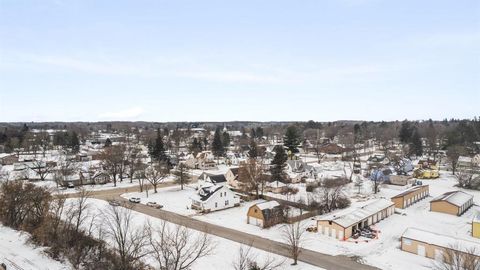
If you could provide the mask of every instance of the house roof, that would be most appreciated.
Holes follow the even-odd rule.
[[[255,205],[261,210],[272,209],[281,205],[276,201],[266,201],[268,202],[259,203]]]
[[[206,186],[208,187],[203,187],[199,189],[199,190],[196,195],[192,197],[192,199],[197,200],[203,201],[207,201],[214,193],[223,188],[223,186]]]
[[[222,183],[227,181],[224,175],[222,174],[218,174],[220,175],[209,175],[210,180],[211,178],[212,183],[216,184],[217,183]]]
[[[428,185],[423,185],[421,186],[415,186],[404,191],[399,194],[396,195],[391,198],[396,198],[403,197],[420,189],[424,187],[428,187]]]
[[[465,204],[474,197],[473,196],[462,191],[452,191],[443,194],[433,199],[431,202],[446,201],[456,206],[460,207]]]
[[[458,158],[458,162],[463,163],[470,163],[472,162],[472,158],[471,158],[467,156],[461,156]]]
[[[387,208],[395,204],[389,200],[385,199],[378,199],[371,202],[361,207],[354,209],[349,209],[344,212],[333,214],[324,218],[319,220],[324,220],[333,221],[341,226],[345,228],[349,227]]]
[[[470,251],[475,250],[475,254],[480,256],[480,250],[478,247],[480,246],[480,242],[475,242],[459,238],[456,236],[451,236],[438,234],[431,232],[415,228],[407,228],[407,230],[403,233],[402,237],[423,242],[438,246],[440,247],[449,248],[461,251]]]

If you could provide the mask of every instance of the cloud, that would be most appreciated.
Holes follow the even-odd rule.
[[[43,65],[47,65],[55,67],[59,67],[71,70],[102,75],[149,75],[149,73],[144,70],[134,66],[109,62],[83,60],[75,58],[69,57],[46,55],[25,55],[24,58],[29,62]]]
[[[128,108],[123,110],[112,112],[106,112],[99,115],[98,117],[102,119],[117,119],[121,120],[126,119],[135,119],[141,116],[145,111],[142,107],[131,107],[133,108]]]
[[[191,72],[177,72],[176,75],[180,77],[195,79],[210,81],[223,82],[233,82],[256,83],[276,83],[287,82],[291,81],[291,80],[274,75],[270,75],[256,74],[251,72],[239,71],[195,71]]]

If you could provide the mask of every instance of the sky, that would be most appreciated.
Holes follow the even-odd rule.
[[[259,1],[161,0],[116,1],[78,0],[0,0],[0,121],[112,121],[116,120],[169,122],[178,121],[286,121],[383,120],[465,118],[480,116],[480,0],[453,1],[435,0],[304,0],[300,1],[266,0]]]

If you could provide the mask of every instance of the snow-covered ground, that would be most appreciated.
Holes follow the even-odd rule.
[[[215,269],[233,269],[232,263],[234,262],[238,255],[238,250],[242,245],[226,239],[214,236],[211,236],[215,246],[213,254],[207,257],[201,258],[193,265],[192,270]],[[269,258],[275,259],[277,261],[285,261],[280,269],[287,270],[319,270],[320,268],[303,263],[300,262],[297,266],[290,266],[291,260],[265,251],[252,248],[250,253],[255,255],[259,263]],[[148,222],[154,227],[160,225],[162,221],[156,218],[136,212],[133,212],[133,222],[134,226],[142,226]],[[100,213],[104,213],[109,206],[107,202],[101,200],[89,199],[90,208],[89,212],[93,215]],[[147,257],[145,262],[157,267],[154,261],[151,257]],[[242,246],[247,249],[249,247],[244,245]],[[71,202],[73,199],[69,199]]]
[[[156,202],[156,203],[164,206],[163,210],[174,212],[183,215],[190,216],[196,214],[196,211],[191,209],[190,208],[192,202],[190,198],[192,196],[196,193],[196,190],[193,188],[194,184],[185,186],[183,190],[181,190],[180,186],[175,186],[157,189],[158,193],[153,193],[153,190],[150,190],[148,195],[144,192],[137,192],[122,194],[122,198],[123,197],[127,199],[133,197],[137,197],[141,199],[141,203],[145,204],[148,202]]]
[[[4,263],[7,267],[7,269],[28,270],[60,270],[73,269],[69,264],[56,261],[50,258],[43,252],[44,248],[37,247],[27,242],[29,237],[27,233],[17,231],[4,226],[0,224],[0,263]]]

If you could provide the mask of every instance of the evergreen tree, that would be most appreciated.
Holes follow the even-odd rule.
[[[255,132],[256,138],[257,138],[261,139],[264,135],[264,131],[262,127],[257,127]]]
[[[217,128],[215,132],[212,144],[212,152],[214,156],[218,158],[219,157],[223,156],[225,152],[224,146],[222,141],[219,128]]]
[[[110,147],[112,144],[112,142],[110,138],[107,138],[105,142],[105,147]]]
[[[295,126],[289,126],[286,131],[286,133],[284,137],[284,145],[288,150],[290,155],[293,156],[294,154],[299,152],[298,147],[300,144],[300,137]]]
[[[254,139],[252,138],[250,142],[248,154],[250,158],[256,158],[258,157],[258,153],[257,144],[256,144]]]
[[[402,143],[409,143],[411,140],[413,128],[408,120],[404,120],[402,123],[399,133],[399,138]]]
[[[193,154],[195,156],[200,152],[202,151],[202,146],[200,141],[196,138],[194,138],[190,147],[190,150]]]
[[[209,144],[207,139],[205,136],[203,139],[203,150],[205,150],[206,152],[207,148],[208,144]]]
[[[154,161],[161,162],[167,162],[169,161],[167,156],[165,152],[165,148],[160,130],[161,129],[157,129],[157,136],[153,144],[151,142],[149,145],[149,153],[151,157]]]
[[[76,132],[72,132],[70,139],[69,147],[71,148],[72,153],[76,154],[77,153],[79,152],[80,148],[80,144],[78,136]]]
[[[229,133],[225,131],[224,133],[223,131],[222,138],[223,136],[222,141],[224,148],[228,148],[230,145],[231,140],[230,137]]]
[[[280,145],[276,145],[274,149],[275,155],[271,163],[272,166],[270,170],[271,171],[272,179],[273,181],[277,181],[286,182],[286,174],[285,172],[286,162],[288,158],[287,154],[283,146]]]
[[[420,156],[423,154],[423,150],[422,141],[418,131],[417,128],[414,128],[411,139],[410,148],[411,154],[415,154],[416,156]]]
[[[253,138],[257,138],[256,131],[254,128],[252,128],[250,134],[252,139]]]

